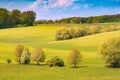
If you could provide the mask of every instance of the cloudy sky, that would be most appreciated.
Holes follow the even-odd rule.
[[[11,10],[16,9],[18,9],[22,11],[31,10],[35,11],[37,14],[37,19],[51,19],[56,20],[54,19],[59,19],[67,17],[78,16],[84,17],[89,16],[93,16],[113,14],[119,14],[120,12],[120,0],[0,0],[0,7],[5,8],[6,8],[11,11]]]

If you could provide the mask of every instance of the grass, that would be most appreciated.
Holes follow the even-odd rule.
[[[96,53],[98,53],[98,49],[101,44],[109,38],[115,37],[119,37],[120,31],[116,31],[103,33],[91,35],[83,37],[70,40],[59,41],[55,41],[55,34],[56,30],[61,26],[57,26],[49,25],[48,26],[40,25],[41,26],[30,27],[20,28],[4,29],[0,30],[0,80],[45,80],[119,80],[120,76],[119,77],[120,71],[120,69],[109,69],[104,67],[104,62],[101,57],[101,56]],[[17,45],[20,45],[18,44],[26,45],[24,46],[29,47],[31,52],[36,47],[42,47],[47,57],[47,59],[49,59],[54,56],[59,56],[64,59],[65,63],[65,67],[58,68],[58,67],[51,68],[47,66],[42,65],[44,66],[28,65],[19,65],[15,63],[14,58],[14,50]],[[76,69],[70,68],[70,66],[71,65],[67,64],[67,57],[73,48],[77,48],[83,55],[83,61],[79,64],[80,67]],[[8,58],[12,59],[12,64],[7,64],[6,61]],[[111,24],[108,23],[104,24],[99,24],[102,25],[117,25],[115,24]]]

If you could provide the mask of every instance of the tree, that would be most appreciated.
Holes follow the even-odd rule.
[[[21,64],[29,64],[30,60],[30,53],[28,48],[24,48],[23,52],[22,53],[20,58]]]
[[[115,68],[120,67],[120,37],[118,38],[114,38],[108,39],[108,41],[103,44],[102,45],[99,50],[99,54],[101,54],[105,60],[105,63],[107,67],[110,67]]]
[[[26,26],[33,26],[34,20],[35,22],[36,14],[36,13],[32,11],[25,11],[27,12],[23,12],[21,15],[21,22],[24,24],[26,24]]]
[[[15,50],[15,60],[16,62],[21,63],[20,59],[21,57],[21,55],[24,49],[24,46],[22,45],[18,45]]]
[[[80,54],[80,52],[76,49],[74,49],[70,54],[68,57],[68,61],[71,65],[72,63],[75,68],[78,63],[79,65],[79,63],[82,59],[82,54]]]
[[[9,11],[8,10],[4,8],[0,8],[0,29],[3,28],[8,28],[10,25],[10,20]]]
[[[57,57],[54,57],[47,61],[47,64],[51,67],[56,66],[60,67],[64,66],[64,62],[63,59],[60,58],[56,56]]]
[[[17,26],[15,25],[20,24],[20,20],[21,22],[20,18],[21,12],[18,10],[13,10],[11,13],[11,26]]]
[[[44,62],[46,58],[46,57],[42,49],[41,48],[38,48],[34,49],[34,50],[31,56],[31,60],[36,61],[37,64],[39,64],[39,62]]]

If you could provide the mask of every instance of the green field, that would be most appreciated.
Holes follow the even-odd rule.
[[[98,53],[98,49],[101,44],[109,38],[115,37],[119,37],[120,35],[120,31],[107,32],[98,34],[91,35],[79,38],[77,38],[69,40],[59,41],[55,41],[55,33],[59,26],[47,26],[41,25],[43,26],[28,27],[22,28],[2,29],[0,31],[0,80],[119,80],[120,78],[120,71],[119,67],[118,69],[107,68],[104,66],[104,62],[100,55]],[[64,59],[65,63],[65,67],[57,68],[59,67],[53,67],[51,68],[47,66],[43,65],[38,65],[40,66],[34,65],[33,64],[35,63],[33,63],[29,65],[18,65],[14,60],[14,50],[17,45],[20,45],[24,45],[29,48],[32,53],[32,50],[37,47],[41,47],[44,51],[46,55],[47,59],[49,59],[54,56],[58,56]],[[79,68],[71,68],[71,67],[67,62],[67,57],[72,50],[74,48],[78,49],[83,55],[83,59],[79,66]],[[9,58],[12,59],[12,64],[7,64],[5,60]]]

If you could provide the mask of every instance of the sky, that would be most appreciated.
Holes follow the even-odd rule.
[[[14,9],[18,9],[22,11],[32,10],[36,12],[37,16],[36,15],[36,20],[43,19],[48,19],[46,20],[50,19],[54,20],[68,17],[72,17],[76,16],[83,17],[93,16],[106,15],[119,14],[120,12],[120,0],[0,0],[0,8],[5,8],[9,10],[10,11],[12,11]]]

